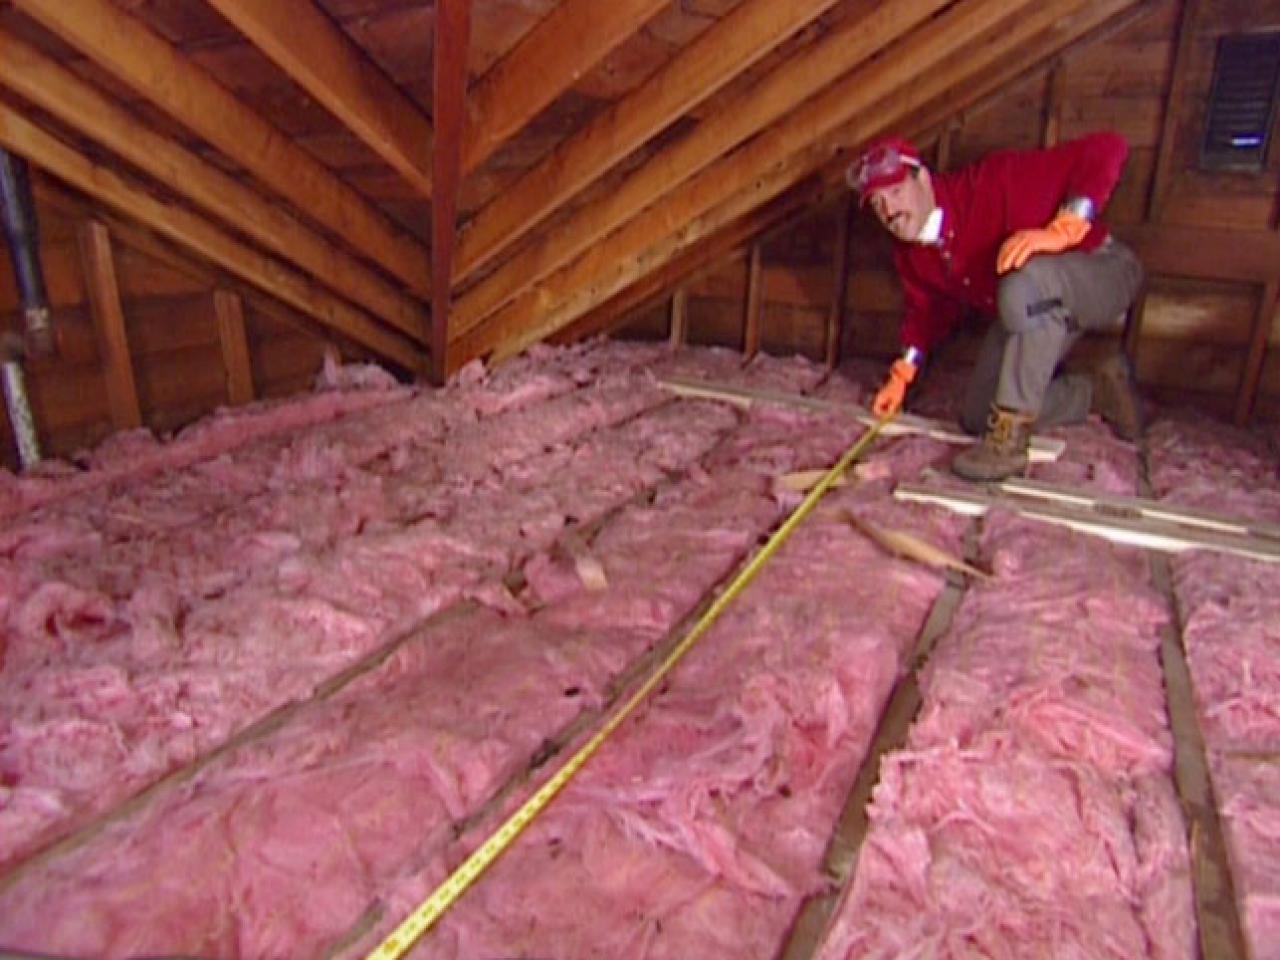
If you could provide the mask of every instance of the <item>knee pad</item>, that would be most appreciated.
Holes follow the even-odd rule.
[[[1005,275],[998,283],[997,299],[1000,323],[1009,333],[1024,333],[1039,326],[1050,318],[1062,318],[1065,311],[1061,297],[1050,293],[1051,285],[1047,283],[1046,268],[1044,261],[1038,258],[1033,258],[1022,268]]]

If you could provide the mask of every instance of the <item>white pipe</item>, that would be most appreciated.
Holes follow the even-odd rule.
[[[8,358],[0,366],[0,372],[9,418],[18,448],[19,460],[24,471],[42,460],[38,437],[26,390],[22,366],[18,359]]]

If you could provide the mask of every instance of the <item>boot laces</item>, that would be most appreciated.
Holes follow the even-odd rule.
[[[1019,422],[1015,415],[1002,411],[993,411],[990,415],[987,423],[988,428],[985,439],[986,445],[998,452],[1006,452],[1014,448],[1017,442]]]

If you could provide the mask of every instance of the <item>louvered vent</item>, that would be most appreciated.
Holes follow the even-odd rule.
[[[1223,36],[1218,42],[1205,136],[1201,154],[1201,167],[1208,169],[1262,170],[1264,164],[1274,118],[1277,95],[1280,90],[1280,32]]]

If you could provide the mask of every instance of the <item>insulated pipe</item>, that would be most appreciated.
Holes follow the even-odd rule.
[[[31,356],[48,356],[54,352],[54,342],[50,320],[48,301],[38,254],[38,227],[26,161],[0,148],[0,211],[24,314],[26,350]]]
[[[23,342],[16,334],[6,333],[0,337],[0,373],[6,405],[12,430],[18,449],[20,466],[25,470],[40,462],[41,455],[38,437],[26,390],[22,364]]]

